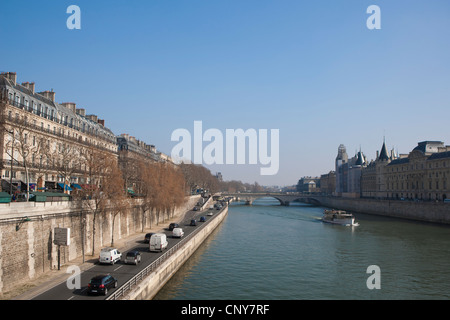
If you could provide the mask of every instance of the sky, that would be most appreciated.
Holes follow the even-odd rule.
[[[203,130],[216,129],[225,136],[226,129],[279,129],[279,171],[274,175],[261,175],[262,162],[241,164],[206,165],[213,173],[221,172],[225,180],[238,180],[265,185],[294,185],[302,176],[318,176],[333,170],[339,144],[344,144],[350,157],[360,150],[370,159],[374,159],[385,138],[387,148],[406,155],[422,140],[438,140],[450,145],[449,117],[450,113],[450,4],[448,0],[417,1],[413,0],[330,0],[326,1],[274,0],[167,0],[100,1],[64,0],[26,1],[2,0],[0,11],[0,33],[3,43],[0,53],[0,72],[17,72],[18,82],[36,82],[36,91],[55,90],[57,102],[73,102],[90,114],[97,114],[116,135],[127,133],[169,155],[177,142],[170,139],[176,129],[187,129],[194,136],[194,121],[201,121]],[[366,22],[371,16],[366,9],[373,4],[379,6],[381,29],[368,29]],[[72,16],[66,10],[71,4],[80,7],[80,29],[69,29],[66,22]],[[210,142],[203,142],[203,149]]]

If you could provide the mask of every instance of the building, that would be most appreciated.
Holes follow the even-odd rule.
[[[308,193],[320,193],[320,178],[318,177],[302,177],[298,182],[298,183],[296,188],[297,192]]]
[[[38,189],[57,189],[69,185],[87,184],[84,172],[86,168],[83,164],[82,158],[88,148],[93,148],[107,154],[117,155],[117,150],[116,136],[105,125],[105,121],[100,119],[95,115],[85,115],[85,109],[77,108],[74,102],[60,103],[56,102],[54,90],[36,92],[34,83],[25,82],[19,85],[16,73],[8,72],[0,74],[1,124],[0,143],[2,190],[7,191],[25,191],[28,182],[31,190]]]
[[[366,167],[367,163],[365,155],[360,151],[356,152],[355,156],[349,159],[346,150],[345,146],[341,144],[338,149],[338,154],[336,158],[335,165],[336,184],[335,195],[339,196],[348,197],[360,197],[361,193],[361,177],[362,169]]]
[[[361,174],[361,197],[372,198],[385,198],[386,196],[385,192],[386,188],[386,178],[384,174],[385,170],[384,169],[390,162],[398,158],[395,154],[393,149],[388,155],[385,141],[384,140],[381,149],[381,151],[377,151],[376,159],[371,161],[362,169]]]
[[[445,146],[443,142],[439,141],[424,141],[419,143],[408,155],[392,161],[384,168],[384,174],[386,185],[383,196],[389,199],[402,199],[428,201],[442,201],[449,198],[450,194],[449,178],[450,176],[450,146]]]
[[[330,171],[330,172],[326,174],[322,174],[320,178],[320,193],[324,195],[332,195],[335,193],[336,187],[336,176],[335,171]]]

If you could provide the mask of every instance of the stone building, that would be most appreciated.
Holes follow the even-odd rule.
[[[298,183],[296,187],[297,192],[308,193],[319,193],[320,191],[320,178],[318,177],[302,177],[298,182]]]
[[[384,172],[384,167],[388,165],[391,161],[397,158],[397,157],[392,149],[390,155],[388,154],[385,142],[384,140],[381,151],[377,152],[376,159],[368,163],[366,167],[362,169],[361,174],[361,197],[376,198],[386,198],[386,184]]]
[[[397,159],[389,163],[384,169],[384,173],[386,184],[385,194],[388,199],[403,199],[429,201],[441,201],[449,198],[450,194],[449,178],[450,176],[450,146],[444,146],[444,143],[440,141],[424,141],[418,143],[418,146],[413,149],[407,157]]]
[[[332,195],[335,193],[336,187],[336,175],[334,171],[330,171],[330,172],[326,174],[322,174],[320,178],[320,193],[324,195]]]
[[[338,153],[335,164],[336,164],[335,172],[336,178],[336,184],[335,195],[339,196],[350,197],[360,197],[361,191],[361,175],[362,169],[366,166],[367,162],[365,155],[360,151],[356,152],[355,156],[349,159],[346,150],[345,146],[341,144],[338,149]]]
[[[1,121],[0,144],[2,190],[9,192],[12,188],[14,192],[25,191],[27,182],[31,189],[57,189],[65,186],[87,184],[83,174],[86,168],[82,164],[81,157],[87,148],[94,148],[107,154],[117,155],[117,147],[116,138],[112,131],[105,126],[105,122],[94,115],[86,115],[85,109],[77,108],[74,102],[60,103],[56,102],[54,90],[36,92],[34,83],[25,82],[19,85],[16,73],[9,72],[0,74]],[[66,167],[66,174],[61,171],[62,164]]]

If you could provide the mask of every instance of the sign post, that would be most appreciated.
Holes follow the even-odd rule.
[[[70,245],[70,228],[54,228],[54,244],[58,246],[57,257],[58,255],[58,270],[60,270],[60,249],[61,245],[68,246]]]

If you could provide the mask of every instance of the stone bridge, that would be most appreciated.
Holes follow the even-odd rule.
[[[233,197],[234,201],[244,201],[248,205],[252,205],[253,201],[257,199],[267,197],[271,197],[277,199],[281,205],[288,206],[292,202],[297,200],[301,202],[317,205],[322,205],[321,201],[325,196],[309,194],[297,193],[280,193],[270,192],[266,193],[222,193],[222,196],[227,197]]]

